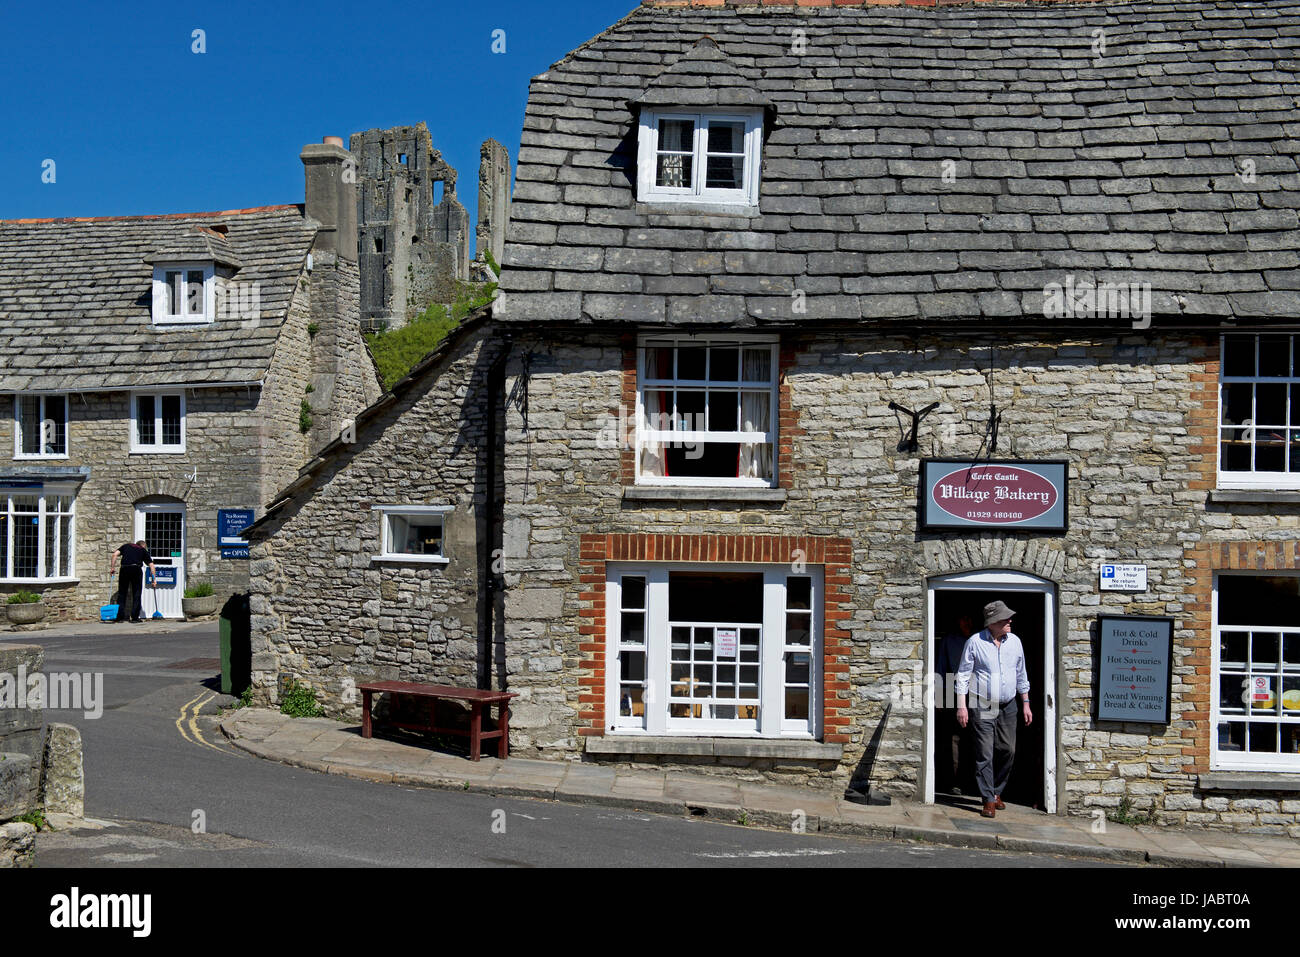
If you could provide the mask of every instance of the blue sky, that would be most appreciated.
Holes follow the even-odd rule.
[[[517,156],[529,79],[635,8],[639,0],[496,0],[492,2],[262,2],[72,2],[59,4],[10,2],[0,14],[0,119],[6,142],[0,154],[0,219],[204,211],[303,202],[303,172],[298,156],[303,144],[366,129],[427,122],[436,147],[459,172],[458,196],[475,217],[480,143],[493,136]],[[206,31],[206,53],[192,53],[194,29]],[[505,54],[492,53],[493,30],[505,30]],[[41,182],[45,159],[54,159],[54,184]]]

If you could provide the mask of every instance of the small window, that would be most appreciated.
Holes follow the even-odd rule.
[[[153,323],[161,324],[210,322],[214,317],[214,268],[212,264],[179,264],[155,267],[153,285]]]
[[[648,112],[643,114],[640,132],[640,163],[638,199],[643,202],[690,202],[757,206],[761,155],[761,115],[664,114]]]
[[[638,405],[637,482],[647,484],[773,486],[775,478],[777,375],[776,341],[769,339],[713,337],[705,338],[654,338],[642,340],[638,373]]]
[[[20,395],[15,397],[15,458],[64,458],[68,456],[67,436],[68,397],[62,395]]]
[[[131,452],[160,452],[177,453],[185,451],[185,406],[183,393],[163,393],[159,394],[135,394],[132,398]]]
[[[422,562],[443,564],[448,562],[445,549],[445,536],[446,518],[452,507],[446,506],[375,506],[380,515],[380,554],[373,557],[379,561]]]

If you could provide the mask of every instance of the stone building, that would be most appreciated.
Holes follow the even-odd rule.
[[[0,332],[6,355],[0,377],[11,410],[0,421],[0,439],[13,449],[0,477],[0,591],[37,590],[59,618],[97,618],[100,606],[115,599],[116,582],[109,578],[109,556],[120,543],[145,538],[161,569],[158,590],[145,590],[145,613],[178,618],[185,585],[210,580],[219,596],[247,589],[248,555],[219,540],[219,512],[244,509],[260,514],[262,505],[379,393],[376,373],[359,335],[355,187],[344,174],[350,155],[337,140],[303,148],[307,203],[211,213],[0,222]]]
[[[434,147],[428,127],[422,122],[416,125],[365,131],[351,136],[351,148],[357,160],[359,251],[361,274],[361,312],[363,332],[400,328],[433,303],[451,303],[457,298],[458,284],[478,278],[471,270],[469,214],[456,196],[457,172]],[[475,261],[484,264],[489,249],[500,262],[509,217],[511,166],[508,151],[493,139],[482,145],[479,178],[479,205]]]
[[[1297,189],[1293,57],[1300,5],[1227,2],[947,5],[940,9],[793,0],[756,6],[651,1],[532,81],[495,319],[456,348],[501,348],[504,378],[470,372],[484,360],[425,367],[442,411],[410,405],[414,433],[462,438],[480,408],[500,416],[500,501],[486,503],[474,555],[500,557],[502,600],[485,569],[374,567],[396,534],[411,557],[428,540],[375,514],[339,536],[369,583],[327,608],[350,623],[346,649],[305,643],[286,592],[308,555],[298,536],[270,534],[254,546],[269,570],[261,590],[262,688],[288,671],[313,683],[332,712],[356,716],[345,687],[359,675],[450,676],[449,609],[480,601],[477,680],[519,692],[510,729],[515,752],[571,760],[654,763],[935,799],[938,743],[931,683],[935,642],[990,599],[1007,602],[1026,648],[1036,722],[1022,730],[1009,800],[1062,814],[1131,807],[1170,822],[1300,833],[1300,472],[1291,400],[1300,384]],[[463,509],[466,474],[431,463],[384,476],[407,503]],[[1118,683],[1111,659],[1126,628],[1150,643],[1151,694]],[[404,633],[390,605],[405,587],[425,604]]]

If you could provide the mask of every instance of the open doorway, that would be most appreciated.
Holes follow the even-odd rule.
[[[944,661],[955,656],[952,650],[961,645],[951,638],[965,629],[958,622],[967,618],[976,634],[983,626],[982,608],[988,603],[1001,600],[1016,613],[1011,630],[1023,643],[1034,722],[1028,728],[1020,720],[1017,731],[1016,756],[1010,781],[1002,797],[1009,804],[1055,812],[1056,805],[1055,782],[1055,589],[1050,583],[1020,572],[980,572],[932,580],[929,591],[931,662],[935,692],[928,719],[926,801],[951,800],[978,803],[971,729],[956,729],[945,693]],[[945,638],[950,649],[945,656]]]

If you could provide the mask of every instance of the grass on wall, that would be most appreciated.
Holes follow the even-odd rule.
[[[396,330],[367,335],[366,340],[379,372],[384,390],[389,389],[440,343],[472,311],[492,301],[496,297],[496,283],[458,283],[458,295],[450,310],[445,304],[433,304],[407,325]]]

